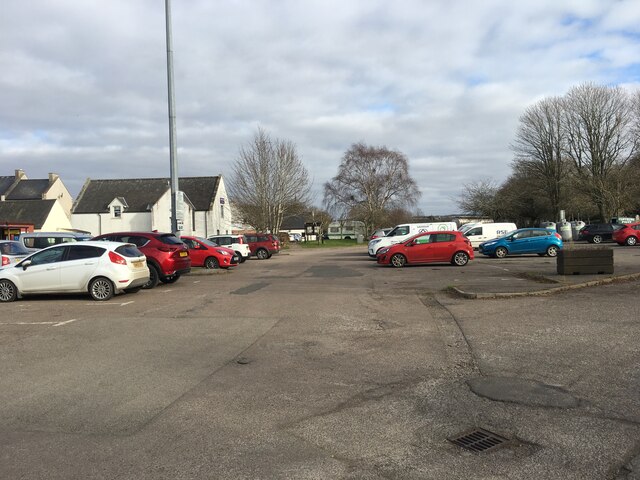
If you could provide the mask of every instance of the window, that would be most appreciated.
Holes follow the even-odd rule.
[[[455,235],[451,234],[439,233],[433,236],[436,238],[432,241],[437,242],[447,242],[454,241],[455,239]]]
[[[221,218],[224,218],[224,205],[221,205],[220,208],[220,212]]]
[[[431,235],[427,235],[419,237],[415,240],[416,245],[417,244],[425,244],[430,243],[430,239]]]
[[[41,252],[35,254],[30,257],[31,261],[31,265],[40,265],[52,263],[61,261],[66,247],[60,247],[58,248],[54,248]]]
[[[116,218],[120,218],[121,216],[122,211],[122,207],[118,205],[114,205],[116,206],[113,206],[113,217]]]
[[[104,254],[105,250],[104,248],[92,246],[79,245],[74,247],[70,247],[68,255],[67,260],[76,260],[101,257]]]
[[[471,228],[465,235],[468,236],[482,235],[482,227]]]
[[[330,227],[330,232],[333,233],[339,233],[340,230],[339,227]]]
[[[387,236],[398,236],[407,235],[409,232],[409,226],[399,226],[401,227],[397,227],[390,232]]]

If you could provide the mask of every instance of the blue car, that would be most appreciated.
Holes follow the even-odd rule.
[[[484,242],[480,244],[478,249],[480,253],[493,257],[503,258],[508,255],[525,254],[531,254],[546,255],[552,257],[557,256],[558,251],[563,248],[562,236],[555,231],[543,228],[521,228],[513,231],[501,237]]]

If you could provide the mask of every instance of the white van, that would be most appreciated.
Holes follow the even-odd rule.
[[[473,248],[477,248],[482,243],[489,240],[503,236],[512,231],[517,229],[516,224],[514,223],[481,223],[467,230],[464,234],[470,241]]]
[[[368,253],[370,257],[375,258],[377,251],[384,247],[398,243],[419,233],[434,231],[457,231],[457,224],[454,222],[436,222],[432,223],[422,223],[402,224],[395,227],[385,236],[371,240],[368,244]]]

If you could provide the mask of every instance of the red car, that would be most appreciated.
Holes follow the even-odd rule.
[[[612,239],[620,245],[624,245],[633,246],[637,245],[640,239],[640,222],[630,224],[626,224],[619,229],[614,231],[612,235]]]
[[[194,236],[181,236],[180,238],[184,244],[188,247],[192,265],[196,267],[203,267],[209,269],[224,268],[224,269],[238,265],[239,260],[234,250],[220,246],[213,242],[203,238]]]
[[[190,273],[191,261],[187,247],[178,237],[171,233],[154,232],[120,232],[98,235],[91,240],[108,240],[134,244],[147,258],[147,264],[151,279],[142,287],[146,289],[154,288],[160,281],[164,283],[172,283],[178,280],[182,274]]]
[[[273,234],[253,233],[244,235],[249,245],[252,256],[255,256],[259,259],[267,259],[280,251],[280,244],[278,240]]]
[[[392,265],[397,268],[402,267],[407,264],[415,264],[449,262],[456,266],[463,266],[475,257],[471,243],[460,231],[439,231],[421,233],[397,244],[382,248],[377,255],[377,263],[383,265]]]

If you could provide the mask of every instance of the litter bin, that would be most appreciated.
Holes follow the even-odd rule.
[[[356,238],[357,244],[362,244],[364,240],[364,238],[363,234],[357,234]]]

